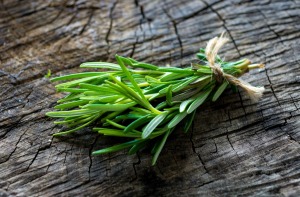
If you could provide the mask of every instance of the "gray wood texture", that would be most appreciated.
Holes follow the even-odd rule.
[[[255,1],[237,0],[177,0],[154,1],[138,0],[111,1],[61,0],[56,1],[32,0],[23,1],[11,0],[0,0],[0,189],[0,196],[256,196],[300,196],[300,190],[300,85],[300,2],[296,0],[259,0]],[[251,103],[245,92],[233,93],[227,92],[216,103],[207,103],[198,110],[192,131],[184,135],[180,126],[170,137],[155,167],[151,167],[151,155],[147,152],[129,156],[125,151],[94,157],[90,156],[91,151],[121,142],[116,139],[98,136],[87,129],[69,137],[57,139],[50,136],[61,129],[53,124],[53,120],[44,116],[45,112],[52,110],[55,102],[64,95],[55,92],[54,85],[44,76],[49,68],[54,76],[79,72],[79,64],[86,61],[104,61],[115,62],[114,54],[130,56],[138,60],[155,64],[180,66],[188,64],[200,47],[204,47],[209,39],[218,35],[225,30],[231,41],[222,51],[221,56],[227,60],[236,60],[240,58],[249,58],[254,62],[267,64],[265,69],[252,71],[242,78],[252,84],[265,86],[266,91],[261,101],[257,104]]]

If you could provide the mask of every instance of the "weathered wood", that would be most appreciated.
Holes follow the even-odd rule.
[[[256,1],[237,0],[163,1],[70,1],[31,1],[1,0],[0,7],[0,181],[0,196],[52,196],[56,195],[71,196],[131,196],[135,195],[172,196],[186,196],[190,195],[217,196],[253,195],[258,196],[300,196],[300,118],[299,114],[300,102],[300,55],[300,5],[298,0],[270,1],[266,0]],[[188,135],[183,134],[180,128],[171,136],[155,167],[151,167],[151,155],[146,152],[138,155],[128,156],[125,151],[96,157],[90,157],[91,151],[120,142],[114,139],[97,136],[88,129],[68,138],[54,139],[50,135],[61,130],[43,115],[51,109],[61,94],[55,92],[54,86],[44,76],[50,68],[54,76],[80,71],[79,64],[86,61],[114,61],[114,54],[130,56],[142,61],[161,65],[170,64],[178,66],[186,64],[193,58],[199,47],[204,47],[207,41],[214,36],[218,35],[225,30],[232,42],[223,50],[223,56],[230,60],[246,57],[256,62],[266,62],[266,69],[252,72],[243,78],[254,85],[264,85],[267,90],[262,100],[257,104],[253,104],[243,92],[236,94],[227,93],[217,103],[209,103],[199,109],[192,131]]]

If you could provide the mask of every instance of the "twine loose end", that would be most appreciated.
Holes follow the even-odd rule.
[[[257,87],[250,85],[250,84],[239,79],[234,76],[228,74],[224,72],[220,65],[215,62],[216,57],[218,53],[218,52],[225,43],[228,42],[228,38],[224,37],[224,33],[222,33],[220,37],[216,37],[210,40],[209,41],[206,47],[205,52],[209,65],[218,81],[221,81],[222,79],[223,78],[232,84],[236,86],[239,86],[247,92],[252,101],[257,102],[262,96],[265,89],[264,87]],[[248,69],[260,68],[264,68],[264,64],[253,64],[248,66]]]

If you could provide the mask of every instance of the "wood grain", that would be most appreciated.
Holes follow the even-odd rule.
[[[234,0],[148,1],[144,0],[94,1],[60,0],[54,1],[30,0],[26,1],[2,0],[0,4],[0,184],[0,196],[255,196],[300,196],[300,110],[300,16],[300,3],[296,0],[262,0],[258,1]],[[104,61],[115,62],[114,54],[130,56],[138,60],[160,65],[184,66],[188,64],[200,47],[205,47],[207,41],[225,30],[231,41],[222,51],[222,56],[227,60],[235,60],[247,57],[254,62],[267,64],[265,69],[252,71],[242,78],[254,85],[264,85],[266,89],[263,99],[257,104],[251,103],[248,97],[241,91],[236,94],[226,93],[217,103],[208,103],[199,109],[191,132],[185,136],[180,128],[171,136],[156,165],[151,168],[151,156],[147,151],[130,157],[125,151],[94,157],[90,156],[91,151],[121,142],[115,139],[95,135],[88,128],[68,138],[53,138],[52,134],[61,130],[50,118],[45,117],[45,112],[52,110],[55,103],[63,95],[55,92],[54,85],[44,76],[49,68],[54,76],[79,72],[79,64],[86,61]]]

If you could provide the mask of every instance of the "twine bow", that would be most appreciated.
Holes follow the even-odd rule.
[[[236,86],[240,86],[241,88],[245,90],[251,99],[252,100],[256,102],[261,98],[265,89],[264,87],[256,87],[229,74],[225,73],[219,64],[215,62],[216,57],[220,48],[229,40],[225,37],[223,32],[220,37],[216,37],[210,40],[209,41],[206,47],[205,52],[209,65],[213,72],[215,76],[217,81],[222,82],[224,78],[226,80],[230,83]]]

